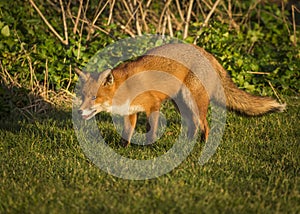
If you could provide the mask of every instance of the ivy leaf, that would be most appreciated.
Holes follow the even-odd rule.
[[[10,30],[8,25],[4,26],[1,30],[1,34],[6,37],[9,37],[10,35]]]

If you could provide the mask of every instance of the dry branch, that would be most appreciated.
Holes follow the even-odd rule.
[[[189,24],[191,16],[193,4],[194,0],[190,0],[188,10],[186,19],[185,24],[184,32],[183,35],[183,39],[186,39],[188,35]]]
[[[34,8],[43,20],[45,23],[54,34],[64,45],[68,45],[68,39],[66,38],[67,39],[62,38],[59,34],[48,21],[43,14],[36,5],[33,0],[29,0],[29,1]]]
[[[80,0],[80,3],[78,11],[76,18],[75,25],[74,23],[73,33],[76,34],[77,28],[79,21],[79,20],[81,13],[83,5],[83,0]]]
[[[210,19],[212,15],[215,11],[217,7],[221,0],[217,0],[214,4],[212,8],[206,18],[203,24],[203,26],[207,26]]]

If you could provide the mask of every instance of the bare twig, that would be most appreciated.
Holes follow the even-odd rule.
[[[45,94],[47,100],[48,98],[48,59],[46,59],[45,68],[44,83],[44,88],[43,90],[46,95]]]
[[[178,30],[182,29],[183,22],[178,21],[176,15],[169,10],[168,11],[168,12],[170,16],[170,20],[172,21],[171,23],[177,27],[174,29]],[[172,27],[173,29],[173,26]]]
[[[165,5],[161,13],[161,14],[158,25],[157,32],[158,33],[162,31],[161,27],[162,25],[165,14],[166,11],[170,4],[172,0],[168,0]]]
[[[240,28],[239,25],[238,26],[233,18],[232,9],[232,4],[231,0],[228,0],[228,4],[227,9],[225,6],[224,8],[227,12],[228,17],[229,15],[230,27],[232,27],[238,31],[239,31]]]
[[[79,20],[81,13],[83,4],[83,0],[80,0],[80,3],[78,11],[76,18],[75,25],[74,23],[73,33],[76,34],[77,29],[79,21]]]
[[[128,28],[130,22],[135,19],[138,20],[138,16],[136,15],[137,11],[138,13],[139,7],[136,7],[136,8],[133,12],[128,20],[125,26],[122,27],[122,25],[121,25],[122,29],[126,31],[130,36],[134,37],[130,32],[129,34],[130,30]],[[139,26],[137,25],[139,25],[136,21],[136,25],[138,29],[136,30],[139,30]]]
[[[85,2],[85,6],[83,12],[83,16],[86,20],[87,19],[86,14],[88,10],[89,6],[89,0],[88,0]],[[101,0],[99,3],[102,2]]]
[[[129,7],[126,1],[127,0],[122,0],[123,3],[126,9],[130,16],[134,15],[132,13],[132,11]]]
[[[297,46],[297,42],[296,29],[296,24],[295,15],[295,11],[296,9],[299,13],[300,11],[294,6],[296,5],[292,5],[292,14],[293,28],[293,38],[294,36],[293,41],[294,39],[293,44],[295,46]]]
[[[68,91],[69,88],[72,82],[72,65],[69,65],[69,81],[67,86],[65,90]]]
[[[148,32],[149,31],[149,27],[148,27],[146,19],[147,13],[148,12],[143,10],[143,5],[142,7],[141,1],[139,5],[141,16],[142,21],[143,19],[143,24],[145,32]]]
[[[212,3],[210,0],[209,4],[207,1],[203,0],[202,1],[209,10],[213,9],[212,8]]]
[[[138,36],[141,36],[142,35],[142,31],[139,23],[138,15],[137,13],[136,20],[136,28]]]
[[[66,45],[67,45],[69,44],[68,39],[68,30],[67,26],[65,13],[64,6],[62,0],[60,0],[61,9],[62,13],[63,22],[64,30],[65,40],[64,40]]]
[[[89,28],[94,28],[106,34],[106,35],[110,35],[108,34],[110,33],[100,27],[96,25],[92,25],[89,21],[83,19],[79,19],[79,22],[80,20],[83,24],[87,24],[91,27]]]
[[[2,80],[4,80],[6,85],[15,84],[19,87],[21,87],[21,86],[18,82],[14,80],[7,70],[5,66],[4,68],[1,61],[0,62],[1,71],[2,69],[3,73],[1,73],[2,78],[3,76]],[[9,81],[5,78],[8,77]]]
[[[277,92],[270,81],[268,81],[268,83],[272,89],[275,95],[280,102],[281,103],[283,103],[279,96]]]
[[[206,15],[204,11],[201,3],[200,0],[197,0],[196,2],[198,6],[200,9],[200,11],[202,15],[203,19],[206,19]]]
[[[140,8],[141,4],[141,2],[139,2],[139,6],[136,5],[137,4],[135,1],[135,3],[136,9],[137,7],[135,15],[136,27],[137,33],[140,37],[142,34],[142,32],[139,21],[139,10],[138,9]]]
[[[268,75],[271,73],[267,72],[257,72],[251,71],[247,71],[247,73],[251,74],[264,75]]]
[[[214,4],[212,8],[206,18],[203,24],[203,26],[207,26],[210,19],[212,15],[216,9],[221,0],[217,0]]]
[[[146,7],[147,9],[150,5],[152,0],[148,0],[148,2],[146,3]]]
[[[30,84],[32,91],[33,89],[34,83],[34,79],[36,79],[34,72],[34,70],[32,64],[31,58],[29,56],[29,55],[26,57],[28,62],[30,73]]]
[[[179,15],[182,21],[184,21],[185,20],[183,15],[181,9],[180,5],[179,0],[176,0],[176,4]]]
[[[281,3],[281,13],[282,19],[284,23],[289,35],[291,35],[290,29],[289,28],[289,24],[287,22],[285,12],[285,4],[283,0]],[[293,11],[293,8],[292,9]]]
[[[114,6],[115,4],[115,0],[110,0],[112,1],[110,5],[110,11],[107,23],[108,26],[110,24],[112,19]]]
[[[125,26],[124,25],[120,25],[121,29],[123,30],[133,38],[135,38],[135,34],[131,31]]]
[[[243,18],[241,22],[240,22],[241,24],[244,23],[249,19],[250,15],[250,14],[257,6],[258,5],[261,3],[261,0],[257,0],[259,1],[255,1],[253,5],[250,6],[246,14],[243,15]]]
[[[173,37],[174,35],[172,27],[172,23],[170,15],[169,8],[167,11],[167,17],[168,25],[169,33],[170,37]]]
[[[43,20],[45,23],[53,33],[64,45],[68,45],[68,40],[63,39],[57,32],[53,27],[48,21],[43,14],[36,5],[33,0],[29,0],[29,1],[34,8]]]
[[[164,16],[164,22],[163,22],[161,34],[164,35],[166,34],[166,30],[167,18],[168,17]]]
[[[188,35],[189,21],[190,23],[191,14],[194,0],[190,0],[189,5],[189,6],[186,18],[185,26],[183,35],[183,39],[186,39]]]
[[[107,0],[107,1],[100,11],[98,13],[92,22],[92,25],[96,25],[95,24],[99,17],[102,13],[110,1],[111,0]]]

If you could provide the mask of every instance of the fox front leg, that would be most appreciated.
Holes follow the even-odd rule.
[[[129,145],[136,125],[137,118],[137,114],[131,114],[133,115],[124,116],[124,128],[122,134],[121,145],[125,147]]]

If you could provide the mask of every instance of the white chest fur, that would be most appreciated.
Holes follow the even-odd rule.
[[[128,100],[126,100],[125,103],[117,105],[113,103],[113,104],[108,110],[107,108],[108,112],[109,112],[113,114],[117,114],[122,116],[126,115],[130,115],[136,113],[144,111],[144,108],[142,106],[138,105],[130,105],[130,101]]]

